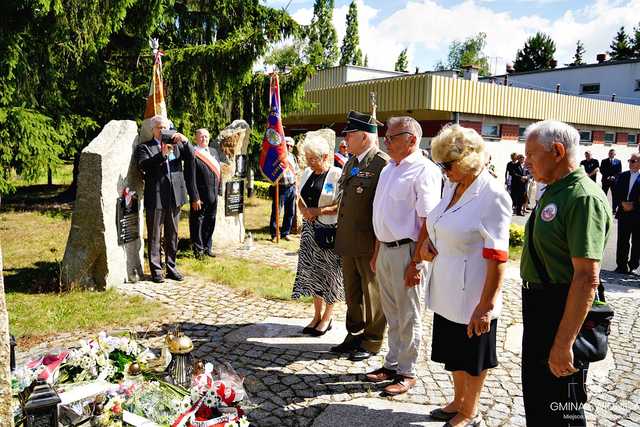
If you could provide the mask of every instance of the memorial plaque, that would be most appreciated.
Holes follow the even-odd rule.
[[[124,197],[118,198],[117,216],[118,238],[118,245],[122,245],[137,240],[140,236],[139,214],[138,216],[139,206],[138,196],[134,195],[129,198]]]
[[[244,180],[233,180],[227,182],[225,186],[225,216],[234,216],[243,213],[244,203]]]

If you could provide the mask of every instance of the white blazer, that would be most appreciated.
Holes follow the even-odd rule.
[[[335,205],[338,201],[338,185],[337,183],[342,173],[342,169],[337,167],[331,166],[327,174],[318,203],[318,207],[323,207]],[[337,213],[333,215],[319,215],[317,220],[324,224],[337,224]],[[300,190],[301,191],[307,181],[314,171],[308,166],[304,171],[301,179]]]
[[[440,202],[427,216],[427,225],[429,236],[438,252],[426,274],[426,302],[429,308],[450,321],[461,324],[468,324],[472,314],[480,300],[483,291],[487,270],[486,259],[508,260],[509,233],[512,211],[512,200],[500,182],[489,174],[488,170],[483,170],[457,203],[446,210],[454,194],[456,185],[452,183],[445,185],[443,196]],[[502,305],[502,296],[500,292],[493,311],[493,318],[498,318]]]

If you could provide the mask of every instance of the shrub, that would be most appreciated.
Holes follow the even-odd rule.
[[[524,227],[520,225],[515,224],[511,224],[509,231],[509,242],[510,246],[522,246],[524,243]]]
[[[254,195],[257,197],[269,200],[271,199],[271,197],[269,193],[269,189],[272,185],[268,182],[262,181],[254,181]]]

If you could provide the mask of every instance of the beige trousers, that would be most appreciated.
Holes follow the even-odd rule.
[[[388,342],[389,350],[386,356],[384,366],[385,368],[395,370],[398,374],[409,377],[415,377],[421,339],[422,328],[421,315],[421,297],[423,290],[423,284],[413,287],[406,287],[404,281],[405,271],[415,250],[415,243],[406,244],[399,247],[388,247],[381,242],[376,262],[376,277],[379,284],[381,302],[388,326]]]

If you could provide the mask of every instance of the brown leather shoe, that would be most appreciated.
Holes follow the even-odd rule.
[[[392,370],[383,367],[376,370],[366,374],[366,380],[372,382],[377,383],[392,380],[396,378],[396,372]]]
[[[407,377],[399,375],[392,384],[389,385],[384,388],[385,393],[392,396],[401,394],[405,393],[411,389],[416,383],[416,378]]]

